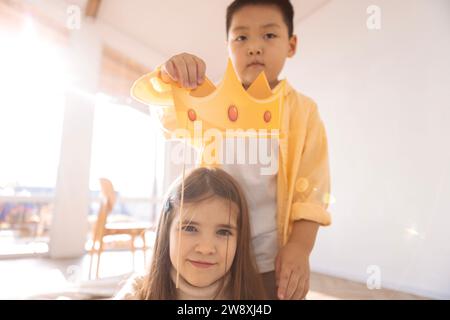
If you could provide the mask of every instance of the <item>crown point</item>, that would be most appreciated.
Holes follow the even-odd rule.
[[[238,116],[238,111],[236,107],[237,106],[231,105],[228,109],[228,116],[231,121],[234,122],[237,120]]]
[[[270,111],[266,111],[264,114],[264,121],[267,123],[269,123],[271,119],[271,113]]]
[[[250,86],[247,90],[247,94],[248,93],[255,98],[260,99],[264,99],[269,98],[272,94],[272,92],[265,75],[264,71],[262,71],[255,80]]]

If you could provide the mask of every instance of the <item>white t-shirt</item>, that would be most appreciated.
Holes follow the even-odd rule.
[[[237,138],[228,138],[224,139],[222,149],[223,151],[221,168],[231,175],[240,185],[244,192],[248,204],[250,220],[252,240],[252,244],[258,268],[260,273],[272,271],[275,269],[275,259],[278,251],[277,234],[277,223],[276,219],[277,209],[276,193],[277,189],[278,157],[278,139],[274,138],[272,139],[252,137],[241,137]]]

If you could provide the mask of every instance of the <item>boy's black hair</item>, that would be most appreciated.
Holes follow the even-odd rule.
[[[282,14],[284,22],[285,22],[288,28],[288,34],[290,38],[293,34],[293,24],[294,10],[292,5],[289,0],[235,0],[227,7],[226,16],[226,33],[228,39],[228,34],[232,19],[234,14],[240,9],[245,6],[250,5],[274,5],[278,7]]]

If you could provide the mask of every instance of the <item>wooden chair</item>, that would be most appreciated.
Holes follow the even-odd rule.
[[[102,198],[97,220],[94,229],[92,243],[92,247],[90,252],[90,256],[89,279],[91,279],[91,273],[95,254],[97,253],[96,278],[98,278],[101,254],[104,248],[104,236],[125,235],[129,235],[131,239],[131,250],[133,254],[133,267],[134,269],[135,250],[135,246],[134,242],[136,237],[141,237],[143,242],[144,264],[146,260],[146,242],[145,235],[147,230],[154,230],[149,223],[121,222],[108,223],[107,221],[108,215],[113,209],[117,199],[113,186],[110,180],[103,178],[100,179],[101,192]]]

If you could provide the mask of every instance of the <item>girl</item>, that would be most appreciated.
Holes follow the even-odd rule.
[[[257,270],[251,247],[249,218],[247,204],[242,191],[233,178],[223,170],[211,168],[197,168],[185,177],[184,188],[180,179],[172,186],[164,204],[158,226],[150,270],[146,276],[134,280],[124,287],[116,298],[151,300],[168,299],[197,299],[201,300],[214,299],[266,299],[265,291]]]

